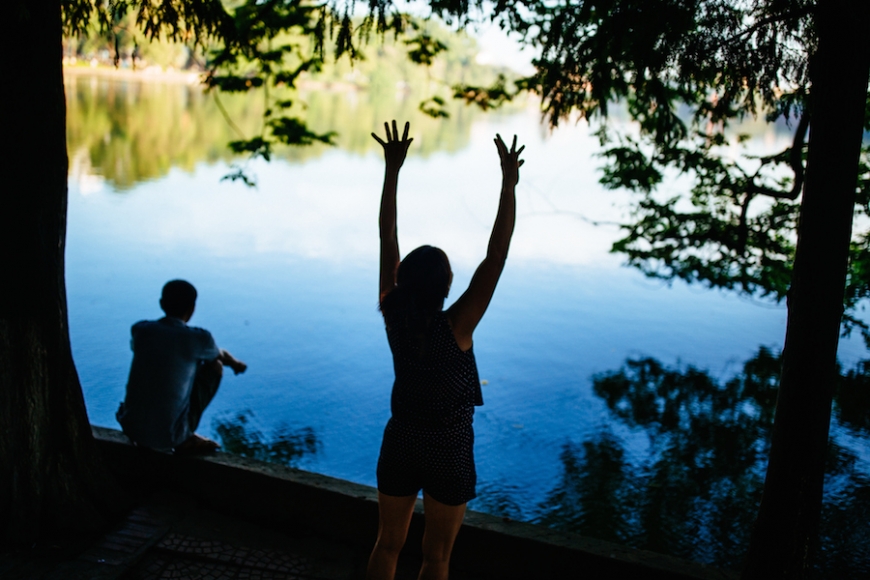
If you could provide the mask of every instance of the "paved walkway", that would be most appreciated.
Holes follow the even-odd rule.
[[[98,569],[103,568],[111,577],[128,580],[188,579],[219,580],[302,580],[315,579],[330,580],[362,578],[364,574],[365,556],[357,549],[306,535],[292,535],[186,504],[178,498],[162,496],[132,511],[124,521],[78,557]]]
[[[38,550],[0,558],[0,576],[5,580],[151,580],[174,579],[197,580],[342,580],[363,579],[368,555],[358,548],[302,532],[297,534],[272,529],[185,503],[180,497],[162,495],[153,498],[130,512],[124,520],[104,535],[93,541],[80,553],[71,553],[48,563]],[[396,580],[416,579],[420,561],[402,559]],[[452,574],[451,579],[470,580],[467,576]]]
[[[108,532],[72,535],[16,551],[0,546],[0,580],[125,580],[174,578],[207,579],[362,579],[377,526],[376,490],[368,486],[224,453],[198,458],[185,458],[137,449],[118,431],[94,427],[98,447],[120,483],[127,486],[132,497],[139,497],[138,506]],[[451,580],[552,578],[574,580],[580,571],[588,579],[625,577],[652,580],[737,580],[737,574],[659,554],[637,550],[567,532],[469,511],[454,550]],[[396,580],[414,580],[420,568],[419,549],[424,524],[421,504],[411,523],[409,550],[400,559]]]

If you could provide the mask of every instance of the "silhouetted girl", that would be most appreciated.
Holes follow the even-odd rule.
[[[393,579],[399,553],[403,547],[418,492],[422,489],[426,523],[423,541],[423,562],[420,579],[447,579],[451,549],[464,517],[466,503],[476,496],[472,421],[475,406],[483,405],[479,379],[472,349],[472,334],[489,304],[505,262],[515,222],[515,191],[522,148],[516,150],[516,136],[509,151],[499,135],[494,140],[500,157],[503,178],[499,206],[485,258],[478,267],[466,291],[446,311],[442,308],[453,278],[447,255],[437,247],[421,246],[399,261],[396,213],[397,179],[410,143],[408,122],[400,139],[395,120],[391,127],[385,122],[386,142],[371,134],[384,148],[386,168],[380,211],[380,270],[379,299],[394,363],[395,377],[391,400],[392,417],[386,426],[377,469],[380,520],[378,538],[368,564],[367,579]]]

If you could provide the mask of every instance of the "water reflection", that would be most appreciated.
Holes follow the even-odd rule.
[[[190,172],[200,161],[211,162],[229,158],[228,141],[234,137],[229,126],[220,117],[220,112],[212,99],[204,94],[199,86],[180,83],[135,82],[96,77],[68,76],[66,80],[67,114],[67,136],[72,175],[96,173],[110,183],[116,191],[125,191],[138,183],[163,176],[174,166]],[[226,103],[236,123],[244,130],[251,130],[257,125],[257,111],[245,108],[240,100],[233,99]]]
[[[81,179],[82,175],[98,174],[118,191],[126,191],[138,183],[165,176],[173,166],[191,172],[200,162],[230,161],[233,157],[226,143],[240,137],[221,112],[213,95],[204,93],[202,85],[92,76],[68,72],[65,81],[67,104],[67,136],[73,176]],[[389,118],[414,118],[415,146],[409,156],[427,157],[437,152],[455,152],[468,146],[472,123],[482,113],[458,102],[448,102],[449,120],[432,119],[417,113],[417,97],[385,91],[362,98],[354,91],[301,93],[306,122],[314,132],[338,131],[336,143],[339,148],[357,154],[377,151],[377,143],[370,138],[371,131]],[[227,94],[220,97],[228,116],[244,136],[256,135],[262,122],[262,98],[255,94]],[[316,144],[311,146],[278,149],[275,157],[296,162],[316,159],[329,150],[329,146]]]
[[[251,424],[253,413],[249,411],[243,411],[230,418],[216,418],[213,422],[212,427],[218,438],[223,451],[255,459],[296,467],[304,456],[316,454],[321,444],[312,427],[293,429],[287,425],[281,425],[267,436]]]
[[[603,431],[597,439],[585,441],[580,445],[566,442],[559,457],[563,467],[561,480],[541,505],[542,514],[536,521],[547,526],[574,531],[588,536],[610,541],[631,544],[634,534],[630,523],[636,498],[622,447],[611,432]]]
[[[670,369],[651,357],[626,361],[623,368],[593,377],[593,392],[604,401],[613,421],[593,437],[579,445],[571,443],[562,446],[562,477],[542,504],[538,523],[728,568],[740,567],[761,495],[780,365],[779,358],[763,347],[743,367],[743,372],[722,384],[705,372],[692,367]],[[821,536],[822,548],[816,571],[819,577],[853,577],[870,572],[870,483],[866,461],[858,457],[868,437],[870,363],[865,362],[842,376],[837,390],[825,486],[826,492]],[[621,427],[626,428],[622,437],[614,432]]]
[[[866,437],[870,436],[870,396],[870,361],[864,361],[860,362],[855,368],[843,375],[835,390],[835,403],[834,412],[836,420],[845,427],[856,432],[858,436]]]
[[[478,495],[474,502],[471,509],[482,512],[496,515],[506,518],[521,521],[530,519],[529,515],[522,505],[523,498],[527,495],[527,491],[516,485],[503,480],[493,481],[478,481],[477,490]]]

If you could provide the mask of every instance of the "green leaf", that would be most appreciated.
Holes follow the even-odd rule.
[[[257,157],[261,157],[267,161],[271,160],[271,145],[268,141],[261,137],[254,137],[256,138],[245,140],[238,140],[232,141],[228,144],[231,150],[235,153],[249,153],[252,158]]]
[[[445,100],[437,96],[430,97],[431,98],[421,102],[418,107],[421,112],[433,118],[449,118],[449,114],[445,108]]]
[[[413,62],[427,67],[432,65],[436,56],[446,50],[448,46],[426,33],[421,33],[415,37],[404,41],[406,45],[413,47],[408,53],[409,59]]]
[[[296,118],[282,117],[269,121],[268,126],[270,127],[272,135],[280,142],[286,145],[310,145],[316,142],[319,142],[330,145],[334,145],[334,138],[337,133],[331,132],[320,134],[309,131],[304,122]]]
[[[507,79],[503,74],[499,74],[497,79],[493,85],[489,87],[482,87],[471,85],[457,85],[453,87],[453,96],[466,102],[466,104],[473,104],[485,111],[491,109],[497,108],[508,102],[512,101],[522,89],[518,88],[515,92],[510,92],[506,87]]]

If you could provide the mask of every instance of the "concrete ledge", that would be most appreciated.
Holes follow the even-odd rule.
[[[377,531],[377,492],[374,488],[322,475],[223,453],[202,457],[179,457],[136,447],[118,430],[93,427],[94,436],[109,468],[122,483],[135,488],[164,488],[190,495],[210,508],[291,532],[307,531],[349,544],[364,551],[371,550]],[[503,579],[599,577],[623,577],[656,580],[736,580],[739,574],[659,554],[639,550],[527,523],[513,521],[469,510],[458,537],[451,562],[453,568],[481,578]],[[423,527],[422,502],[418,500],[405,551],[408,555],[419,556]]]

